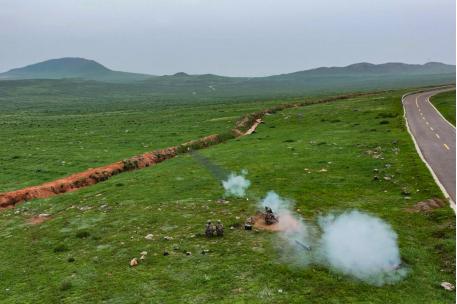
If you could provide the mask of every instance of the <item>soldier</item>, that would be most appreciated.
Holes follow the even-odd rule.
[[[277,223],[278,221],[273,212],[271,208],[267,206],[265,206],[265,222],[267,225],[271,225]]]
[[[224,227],[220,220],[218,220],[216,226],[216,235],[222,237],[224,233]]]
[[[211,237],[212,237],[214,233],[214,229],[212,225],[210,220],[208,220],[206,225],[205,228],[205,233],[206,237],[210,238]]]

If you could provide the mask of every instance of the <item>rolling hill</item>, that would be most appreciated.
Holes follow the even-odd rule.
[[[19,68],[16,68],[0,74],[0,80],[29,79],[53,79],[78,78],[88,80],[93,80],[111,82],[128,82],[142,80],[153,76],[143,74],[131,73],[112,70],[95,61],[82,58],[68,58],[53,59]]]
[[[382,64],[358,63],[342,67],[324,67],[284,74],[261,77],[230,77],[211,74],[192,75],[182,72],[171,75],[156,76],[114,71],[94,61],[81,58],[61,58],[43,62],[16,69],[0,74],[0,80],[0,93],[16,97],[18,88],[29,87],[22,94],[29,91],[28,95],[36,95],[38,87],[40,92],[50,90],[57,92],[63,96],[90,97],[105,98],[111,100],[118,99],[122,100],[136,98],[159,101],[188,102],[204,101],[277,98],[284,98],[311,95],[357,91],[379,90],[455,83],[455,66],[434,62],[423,64],[386,63]],[[36,88],[30,91],[30,85]]]

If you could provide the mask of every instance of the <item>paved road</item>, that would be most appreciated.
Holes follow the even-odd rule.
[[[423,157],[433,172],[441,187],[443,187],[451,199],[455,209],[456,181],[456,131],[454,127],[450,125],[430,103],[429,98],[438,93],[451,90],[448,88],[407,95],[403,100],[407,120],[409,128]]]

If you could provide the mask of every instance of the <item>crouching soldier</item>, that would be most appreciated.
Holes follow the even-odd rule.
[[[206,238],[207,236],[209,238],[213,236],[214,232],[214,230],[213,225],[212,225],[210,220],[208,220],[206,225],[205,228],[205,232]]]
[[[267,225],[271,225],[277,223],[278,221],[273,212],[271,208],[266,206],[265,209],[265,222]]]
[[[220,237],[223,236],[224,232],[224,227],[220,220],[218,220],[216,226],[216,235]]]

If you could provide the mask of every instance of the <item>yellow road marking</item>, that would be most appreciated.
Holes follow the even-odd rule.
[[[440,138],[439,134],[435,133],[436,136],[439,140]]]
[[[429,125],[429,123],[430,122],[426,121],[426,125]]]
[[[447,144],[443,144],[444,147],[448,150],[450,150],[449,146]]]
[[[417,107],[419,108],[417,97],[416,96],[415,102]]]
[[[430,129],[431,131],[435,131],[434,130],[431,126]]]
[[[425,117],[422,117],[423,120],[425,120]]]

